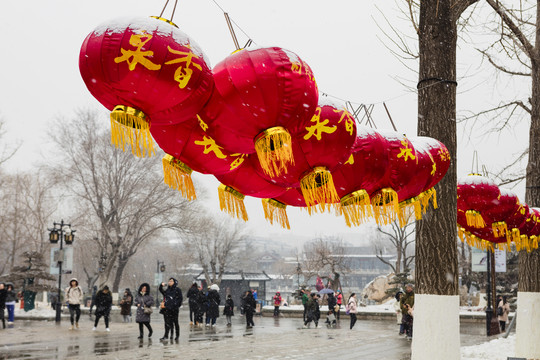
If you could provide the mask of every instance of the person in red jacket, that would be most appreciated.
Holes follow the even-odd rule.
[[[280,292],[276,292],[275,296],[273,297],[274,305],[274,317],[275,317],[279,316],[280,312],[279,313],[279,308],[282,303],[283,300],[280,294]]]
[[[343,300],[343,296],[341,292],[341,290],[337,290],[336,301],[338,307],[336,313],[337,320],[341,319],[340,318],[340,310]]]

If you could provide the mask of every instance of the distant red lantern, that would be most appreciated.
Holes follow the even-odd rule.
[[[498,186],[491,180],[477,174],[472,174],[466,177],[458,179],[457,189],[458,209],[463,210],[465,213],[468,227],[483,228],[486,226],[486,222],[482,216],[483,212],[491,207],[491,204],[501,195]]]
[[[125,143],[130,143],[134,154],[140,156],[153,153],[153,145],[149,131],[149,124],[173,124],[188,120],[200,111],[210,96],[213,85],[212,74],[199,47],[171,22],[161,18],[154,17],[150,18],[121,19],[113,21],[97,27],[85,40],[81,48],[79,60],[80,71],[84,81],[89,90],[96,99],[111,111],[112,140],[115,145],[124,149]]]
[[[276,47],[269,48],[245,49],[235,52],[214,67],[215,89],[208,103],[200,114],[203,120],[210,125],[209,134],[219,143],[232,152],[247,153],[257,152],[261,166],[265,173],[272,177],[286,172],[288,165],[294,162],[291,147],[291,135],[297,128],[298,124],[311,117],[317,105],[318,91],[313,74],[309,66],[295,54],[287,50]]]

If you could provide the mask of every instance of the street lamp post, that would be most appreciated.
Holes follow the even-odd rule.
[[[300,281],[301,267],[299,261],[297,264],[297,281],[298,289],[300,289]]]
[[[58,291],[58,299],[56,307],[56,323],[60,323],[61,319],[61,309],[62,305],[61,296],[61,288],[62,266],[64,259],[63,243],[66,242],[66,245],[69,245],[73,243],[75,230],[71,230],[71,224],[64,223],[63,218],[60,223],[53,222],[53,228],[48,229],[50,233],[49,234],[49,239],[51,243],[56,243],[60,240],[60,246],[59,251],[56,259],[58,263],[59,270]]]
[[[158,284],[158,286],[156,290],[156,308],[160,309],[159,308],[160,304],[158,297],[159,297],[159,289],[160,283],[162,280],[161,273],[165,272],[166,268],[164,262],[165,261],[159,261],[158,259],[157,264],[157,268],[156,277]]]
[[[494,309],[492,307],[492,300],[491,295],[495,299],[496,294],[492,294],[492,279],[495,284],[495,279],[494,277],[495,273],[494,269],[495,265],[494,254],[488,250],[487,251],[487,299],[486,318],[487,336],[495,335],[500,333],[499,323],[498,323]],[[491,278],[493,274],[493,279]]]

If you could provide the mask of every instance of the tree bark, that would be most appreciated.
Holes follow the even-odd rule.
[[[120,282],[122,281],[123,271],[124,271],[126,266],[129,259],[130,258],[126,259],[119,259],[118,262],[118,266],[116,270],[114,281],[113,283],[112,292],[118,293]]]
[[[529,207],[540,207],[540,98],[539,100],[540,92],[540,57],[539,53],[540,45],[540,5],[537,5],[537,15],[536,38],[534,50],[534,56],[531,60],[532,87],[531,102],[531,120],[529,138],[529,153],[526,176],[526,184],[525,201]],[[518,291],[525,292],[533,292],[540,293],[540,250],[536,249],[530,253],[523,251],[520,252],[518,261],[519,267]]]
[[[419,31],[419,49],[420,56],[418,94],[418,135],[432,137],[444,143],[451,155],[451,165],[446,175],[436,187],[439,209],[428,212],[416,225],[416,292],[423,294],[448,295],[458,295],[457,229],[457,202],[456,197],[457,187],[456,164],[457,145],[456,134],[456,61],[457,26],[453,19],[450,2],[434,0],[421,1]]]

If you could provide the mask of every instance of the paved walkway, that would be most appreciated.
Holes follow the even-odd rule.
[[[301,319],[256,317],[254,329],[246,329],[243,316],[234,316],[232,328],[225,327],[223,317],[218,318],[218,326],[214,329],[189,327],[187,312],[182,311],[180,315],[181,336],[178,342],[170,341],[162,342],[158,340],[163,334],[163,320],[159,314],[153,314],[152,321],[154,332],[152,339],[138,340],[138,323],[122,323],[119,316],[114,315],[110,327],[112,331],[106,333],[102,319],[96,331],[92,331],[92,323],[87,314],[82,316],[79,330],[69,331],[69,320],[63,320],[60,326],[48,321],[15,321],[15,327],[0,331],[0,359],[92,359],[97,356],[101,359],[159,359],[163,358],[202,359],[317,359],[323,358],[346,359],[390,359],[395,360],[410,359],[410,342],[397,335],[398,328],[394,321],[376,320],[359,320],[352,331],[348,329],[348,319],[342,319],[341,327],[333,329],[322,328],[301,329]],[[481,343],[487,340],[483,335],[484,325],[464,324],[462,328],[462,346]]]

